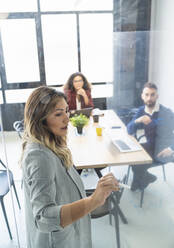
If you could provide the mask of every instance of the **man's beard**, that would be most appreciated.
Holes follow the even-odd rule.
[[[145,105],[150,108],[153,108],[155,106],[156,102],[146,102]]]

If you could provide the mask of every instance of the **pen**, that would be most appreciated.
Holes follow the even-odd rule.
[[[120,126],[113,126],[110,128],[114,129],[118,129],[122,127]]]
[[[121,183],[119,183],[119,187],[126,188],[126,189],[130,189],[131,187],[129,185]]]

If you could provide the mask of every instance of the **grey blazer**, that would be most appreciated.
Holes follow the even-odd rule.
[[[63,165],[60,159],[49,149],[37,143],[32,143],[27,145],[22,162],[22,166],[24,185],[25,208],[27,235],[27,248],[73,248],[77,247],[82,248],[92,248],[91,235],[91,229],[90,216],[88,215],[62,229],[60,225],[60,210],[62,205],[76,201],[82,198],[86,197],[84,187],[79,175],[73,166],[68,171]]]

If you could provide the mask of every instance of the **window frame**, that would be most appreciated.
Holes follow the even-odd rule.
[[[43,38],[41,16],[44,15],[74,14],[76,15],[76,25],[77,23],[76,29],[77,41],[78,65],[78,69],[80,73],[81,71],[81,55],[80,32],[80,27],[79,16],[82,14],[100,14],[111,13],[113,16],[113,20],[114,18],[114,7],[113,5],[113,10],[109,10],[103,11],[105,10],[89,11],[80,11],[82,10],[76,11],[41,11],[40,8],[40,0],[37,0],[37,4],[38,10],[35,12],[21,12],[9,13],[8,18],[9,19],[25,19],[30,18],[35,20],[36,36],[37,45],[38,59],[39,65],[40,81],[28,82],[22,82],[8,83],[7,81],[5,65],[3,49],[2,42],[1,31],[0,34],[0,68],[1,86],[0,90],[2,91],[3,102],[6,103],[6,98],[5,91],[9,90],[22,89],[30,89],[38,87],[42,85],[47,85],[46,82],[45,59],[44,57]],[[63,84],[60,82],[59,84],[49,85],[51,87],[62,87]],[[106,84],[108,83],[106,82],[94,82],[96,83],[90,82],[95,85]],[[113,23],[113,31],[114,29],[114,21]]]

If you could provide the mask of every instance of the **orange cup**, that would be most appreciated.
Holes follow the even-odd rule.
[[[96,127],[96,130],[97,136],[102,136],[102,127]]]

